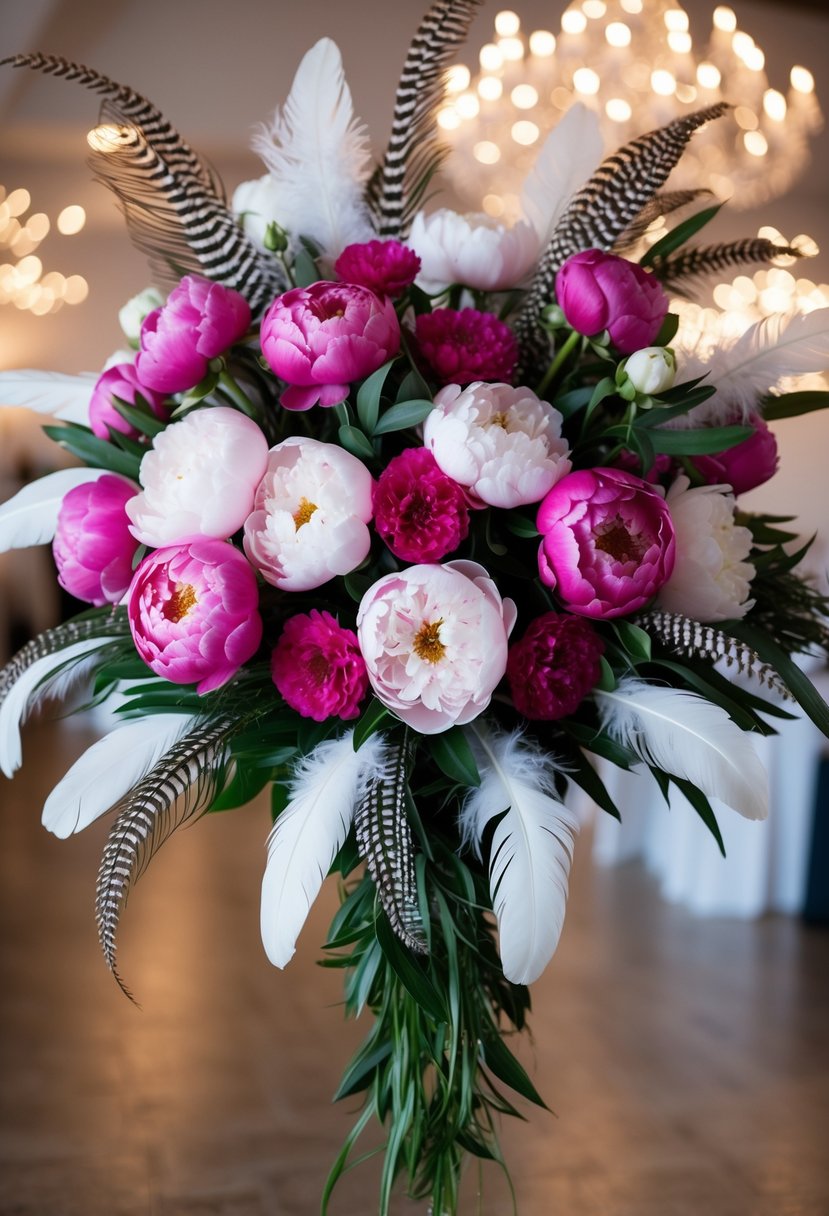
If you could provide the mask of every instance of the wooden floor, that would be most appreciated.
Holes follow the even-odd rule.
[[[286,972],[271,969],[258,941],[258,898],[268,817],[261,806],[204,819],[166,844],[136,889],[124,918],[120,952],[123,973],[143,1005],[139,1011],[124,1000],[99,959],[92,909],[97,860],[107,828],[98,824],[76,839],[58,842],[39,826],[40,808],[52,782],[86,742],[80,729],[37,726],[26,735],[25,768],[11,784],[0,779],[0,1031],[0,1216],[314,1216],[324,1176],[351,1122],[348,1107],[329,1102],[341,1070],[364,1028],[341,1021],[337,976],[314,965],[336,894],[327,890]],[[778,917],[755,923],[696,920],[662,902],[641,870],[595,871],[586,846],[578,856],[561,950],[534,991],[534,1039],[523,1055],[556,1117],[528,1109],[529,1122],[503,1128],[521,1216],[826,1216],[829,1212],[829,933]],[[371,1162],[348,1175],[335,1195],[331,1216],[369,1216],[376,1211],[376,1171]],[[477,1169],[471,1169],[463,1216],[507,1216],[512,1211],[505,1183],[495,1170],[485,1170],[480,1203]],[[427,1213],[401,1195],[395,1213]]]

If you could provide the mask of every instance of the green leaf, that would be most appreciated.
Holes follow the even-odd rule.
[[[112,402],[117,412],[137,430],[152,438],[166,428],[167,423],[152,412],[148,406],[138,406],[132,405],[113,395]]]
[[[607,398],[617,393],[617,387],[614,380],[609,377],[605,377],[596,384],[593,391],[585,413],[584,424],[586,426],[592,414],[601,402]]]
[[[633,623],[617,619],[613,624],[614,630],[622,646],[634,661],[647,662],[651,657],[651,639],[649,634],[643,629]]]
[[[534,521],[529,520],[522,514],[518,511],[508,511],[503,517],[502,521],[509,532],[519,537],[527,539],[535,539],[540,535]]]
[[[390,711],[378,700],[373,697],[355,726],[353,736],[353,746],[355,751],[359,750],[363,743],[382,726],[386,719],[391,717]]]
[[[373,431],[373,435],[377,436],[413,427],[423,421],[434,408],[434,404],[431,400],[421,399],[413,399],[399,402],[388,409],[382,416]]]
[[[307,287],[320,280],[320,274],[316,262],[306,248],[302,247],[298,252],[293,263],[293,276],[298,287]]]
[[[757,629],[744,621],[728,623],[726,627],[731,634],[751,646],[778,674],[802,708],[825,736],[829,736],[829,707],[810,680],[786,652],[761,629]]]
[[[424,378],[414,369],[407,373],[401,384],[396,397],[396,403],[403,403],[410,400],[429,399],[430,389]]]
[[[385,913],[380,913],[375,924],[376,936],[387,961],[402,985],[421,1009],[437,1023],[446,1022],[447,1012],[442,999],[423,968],[397,938],[389,923]]]
[[[339,426],[338,434],[339,442],[347,451],[361,459],[374,459],[375,451],[366,435],[358,428],[349,425]]]
[[[271,781],[270,771],[248,765],[237,764],[233,777],[217,798],[213,802],[210,807],[210,812],[220,812],[244,806],[259,794]]]
[[[754,432],[750,426],[727,426],[677,430],[663,430],[655,428],[649,432],[655,451],[671,455],[694,455],[716,453],[726,450],[751,437]]]
[[[649,248],[640,260],[640,264],[644,267],[652,266],[657,259],[666,257],[685,243],[715,217],[723,203],[718,203],[688,218],[669,231],[666,235]]]
[[[565,419],[582,409],[589,403],[593,391],[591,386],[581,386],[556,396],[553,403],[555,408],[560,412]]]
[[[829,391],[799,391],[778,396],[770,395],[764,398],[761,410],[762,414],[766,421],[773,421],[798,416],[821,409],[829,408]]]
[[[344,576],[344,585],[348,594],[355,602],[359,603],[372,585],[375,580],[371,577],[357,572],[352,572]]]
[[[394,360],[389,360],[363,382],[358,391],[356,401],[357,414],[363,430],[368,434],[372,434],[378,419],[381,395],[387,377]]]
[[[680,317],[678,315],[668,312],[665,317],[661,327],[653,343],[656,346],[668,346],[675,336],[678,330]]]
[[[749,731],[757,731],[762,734],[775,733],[751,710],[747,697],[744,705],[734,699],[734,693],[743,698],[743,690],[721,675],[712,664],[708,664],[704,675],[694,667],[687,664],[661,658],[653,658],[653,665],[671,672],[683,684],[724,710],[741,729]]]
[[[596,686],[602,691],[614,691],[617,685],[616,676],[610,664],[604,656],[600,656],[600,676]]]
[[[671,775],[670,779],[687,799],[697,813],[713,835],[723,857],[727,856],[724,844],[715,814],[706,795],[688,780]]]
[[[430,749],[432,757],[444,773],[454,781],[467,786],[480,786],[480,777],[472,750],[462,728],[455,726],[446,731],[433,736]]]
[[[345,1171],[348,1158],[354,1145],[375,1113],[374,1104],[368,1103],[346,1138],[339,1153],[332,1166],[326,1181],[321,1199],[321,1216],[327,1216],[329,1202],[336,1183]]]
[[[526,1099],[546,1110],[549,1108],[533,1085],[526,1071],[505,1045],[503,1038],[498,1034],[494,1034],[481,1042],[482,1055],[485,1065],[495,1076]]]
[[[378,1065],[391,1054],[392,1048],[391,1042],[387,1040],[382,1042],[378,1046],[368,1045],[372,1048],[367,1051],[363,1048],[354,1057],[344,1072],[339,1086],[333,1096],[333,1102],[361,1091],[369,1084]]]
[[[560,726],[588,751],[607,759],[619,767],[627,770],[640,763],[640,758],[632,751],[615,742],[596,728],[571,720],[563,719]]]
[[[593,766],[580,750],[575,750],[568,755],[568,777],[576,784],[603,810],[617,820],[621,820],[621,815],[606,787]]]
[[[112,444],[94,435],[88,428],[72,423],[66,423],[58,426],[43,426],[44,432],[57,443],[89,466],[95,468],[102,468],[138,481],[141,459],[137,455],[123,451]]]

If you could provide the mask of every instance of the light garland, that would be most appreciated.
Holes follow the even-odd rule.
[[[53,229],[52,222],[44,211],[27,215],[32,204],[29,190],[19,187],[6,194],[4,187],[0,186],[0,253],[7,251],[14,260],[0,263],[0,305],[9,304],[40,317],[59,311],[65,304],[76,305],[86,300],[89,290],[87,281],[83,276],[75,274],[67,276],[58,271],[46,271],[42,260],[35,252]],[[77,235],[83,228],[87,219],[83,206],[71,204],[62,209],[56,219],[54,226],[62,236]]]

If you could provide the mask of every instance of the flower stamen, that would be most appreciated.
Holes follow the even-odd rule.
[[[190,584],[177,583],[174,591],[165,607],[164,613],[167,618],[175,623],[180,622],[198,602],[194,586]]]
[[[614,518],[600,524],[596,529],[595,548],[607,553],[615,560],[623,563],[640,561],[647,550],[647,545],[640,536],[633,535],[619,515]]]
[[[446,648],[440,640],[439,633],[443,622],[442,618],[434,622],[424,621],[414,639],[412,650],[419,658],[426,662],[436,664],[443,658]]]
[[[301,497],[297,511],[293,514],[293,518],[297,531],[309,521],[318,508],[316,504],[311,502],[306,497]]]

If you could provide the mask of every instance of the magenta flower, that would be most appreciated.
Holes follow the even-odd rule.
[[[113,403],[113,396],[134,406],[137,394],[142,396],[156,415],[162,418],[167,414],[163,395],[154,391],[140,381],[136,366],[132,363],[126,362],[111,367],[104,371],[95,384],[89,404],[89,422],[94,435],[108,440],[110,428],[134,438],[140,433],[117,411]]]
[[[197,691],[204,694],[226,683],[259,647],[263,629],[258,609],[257,576],[240,551],[222,540],[200,539],[190,543],[161,548],[150,554],[138,567],[129,590],[127,608],[133,640],[140,656],[155,673],[174,683],[197,683]]]
[[[53,548],[59,583],[71,596],[97,606],[120,603],[129,587],[133,576],[132,562],[139,543],[129,531],[129,521],[124,508],[126,503],[136,492],[135,484],[117,475],[105,474],[97,480],[77,486],[66,494],[60,507]]]
[[[336,716],[346,720],[358,717],[360,704],[368,690],[368,675],[355,632],[340,625],[330,613],[313,609],[307,614],[299,614],[287,619],[271,658],[271,671],[274,684],[288,705],[302,716],[321,722]]]
[[[158,392],[175,393],[192,389],[207,374],[209,361],[223,353],[246,333],[251,323],[250,307],[244,297],[234,290],[199,276],[184,276],[169,295],[165,304],[147,315],[142,325],[136,366],[142,382]]]
[[[708,484],[728,484],[735,494],[746,493],[771,479],[778,467],[778,451],[776,438],[761,415],[754,413],[747,419],[747,424],[753,427],[755,434],[733,447],[714,455],[690,457],[691,462],[703,476]]]
[[[598,680],[604,644],[591,625],[581,617],[548,612],[532,621],[520,641],[509,648],[506,673],[516,709],[529,720],[554,720],[571,715]]]
[[[443,308],[418,316],[415,325],[416,342],[422,358],[442,384],[466,384],[476,381],[511,382],[518,357],[518,343],[509,326],[492,314],[468,308],[458,311]]]
[[[393,458],[379,478],[374,489],[373,507],[377,532],[395,555],[405,561],[420,563],[435,562],[455,550],[469,532],[469,512],[464,492],[460,485],[441,471],[432,453],[425,448],[410,448]]]
[[[415,251],[398,241],[390,239],[347,245],[335,263],[334,269],[341,280],[367,288],[379,295],[398,297],[413,283],[420,269],[421,261]]]
[[[654,276],[638,265],[618,256],[594,248],[572,255],[557,273],[555,288],[556,298],[571,328],[586,336],[593,336],[607,330],[616,349],[623,354],[629,354],[653,344],[668,310],[668,298],[662,286]]]
[[[305,288],[295,288],[277,297],[264,316],[261,327],[262,354],[274,372],[290,386],[281,396],[281,405],[292,410],[307,410],[318,402],[325,407],[336,405],[347,397],[351,384],[366,377],[399,352],[400,330],[392,300],[381,298],[368,288],[355,284],[320,281]]]
[[[555,590],[560,600],[571,612],[601,620],[636,611],[646,604],[671,575],[675,560],[675,535],[670,513],[660,492],[636,476],[615,468],[596,468],[571,473],[558,482],[544,499],[538,511],[537,526],[543,537],[539,551],[539,570],[542,581]]]

